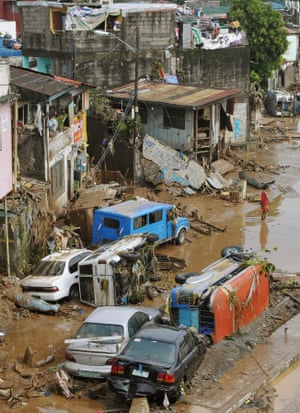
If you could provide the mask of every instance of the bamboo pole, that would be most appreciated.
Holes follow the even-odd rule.
[[[6,252],[7,269],[7,273],[9,277],[11,274],[10,262],[9,245],[8,225],[7,206],[7,199],[5,196],[4,201],[4,207],[5,221],[4,230],[5,234]]]

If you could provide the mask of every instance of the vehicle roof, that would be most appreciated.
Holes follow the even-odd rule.
[[[97,308],[86,318],[84,322],[93,322],[110,323],[123,324],[135,313],[139,311],[146,312],[142,309],[126,306],[103,306]]]
[[[131,252],[142,247],[146,244],[147,235],[140,233],[126,236],[112,242],[103,245],[97,249],[93,251],[93,253],[84,259],[84,261],[80,262],[80,265],[93,264],[98,263],[99,259],[102,261],[105,260],[109,263],[123,254]]]
[[[127,201],[114,205],[104,208],[98,210],[100,214],[105,213],[109,214],[111,213],[124,216],[131,217],[139,216],[146,212],[150,212],[157,209],[162,207],[170,209],[173,205],[171,204],[156,202],[145,199],[140,199],[136,200],[131,200]]]
[[[181,329],[171,326],[164,325],[158,324],[150,324],[152,325],[147,325],[137,332],[135,336],[136,337],[166,342],[175,342],[186,334],[187,329]]]
[[[44,260],[54,259],[61,260],[66,260],[81,253],[87,252],[91,252],[92,254],[92,251],[84,248],[80,249],[67,249],[55,252],[44,257],[41,259]]]

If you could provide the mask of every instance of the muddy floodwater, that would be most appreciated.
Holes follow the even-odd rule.
[[[275,398],[274,407],[274,413],[298,413],[300,410],[300,360],[291,367],[275,381],[274,380],[273,387],[275,388],[277,397]]]
[[[300,141],[294,140],[264,146],[259,153],[249,155],[249,157],[256,157],[256,161],[262,164],[267,163],[281,166],[280,174],[274,176],[275,183],[271,185],[270,196],[271,201],[269,214],[265,221],[261,220],[259,202],[243,202],[234,204],[216,197],[196,195],[179,199],[180,203],[186,205],[188,210],[197,209],[204,220],[226,229],[222,232],[218,232],[208,235],[190,232],[183,246],[169,245],[160,248],[159,252],[185,259],[187,264],[185,271],[199,271],[220,257],[221,250],[226,246],[235,245],[255,250],[258,254],[274,264],[276,268],[288,272],[300,272],[299,248],[300,244],[300,222],[299,215],[300,207]],[[29,317],[18,320],[7,334],[5,347],[1,347],[0,351],[4,352],[8,364],[13,364],[17,358],[21,358],[29,345],[42,359],[51,349],[55,348],[55,363],[62,362],[65,348],[64,339],[72,337],[85,317],[93,310],[79,303],[74,307],[70,304],[65,313],[58,316],[47,316],[31,313]],[[67,400],[62,396],[56,394],[56,388],[20,403],[14,408],[8,408],[6,401],[0,400],[0,412],[47,413],[95,413],[103,409],[114,411],[122,403],[104,387],[103,391],[94,399],[90,393],[83,393],[80,398]],[[287,378],[282,377],[274,384],[279,395],[275,411],[277,413],[285,411],[290,413],[299,412],[300,399],[288,394],[291,383],[294,389],[299,396],[299,364],[289,372]],[[289,404],[287,409],[286,399],[298,405]],[[278,189],[277,182],[281,190]]]
[[[187,271],[198,271],[220,257],[220,252],[225,246],[235,245],[256,251],[260,257],[265,258],[276,266],[277,270],[282,270],[288,272],[299,272],[300,268],[299,248],[300,244],[300,221],[299,217],[300,205],[300,140],[288,140],[280,143],[265,145],[257,154],[249,153],[245,158],[253,159],[260,164],[277,167],[278,174],[272,175],[261,175],[264,183],[268,179],[276,181],[270,187],[269,195],[270,201],[269,213],[265,221],[261,221],[260,206],[258,202],[243,202],[236,205],[225,201],[208,198],[204,199],[196,196],[184,201],[189,206],[190,210],[197,209],[204,220],[225,228],[225,232],[215,233],[210,236],[200,235],[192,238],[181,247],[168,246],[161,249],[171,255],[176,251],[176,255],[186,259],[188,266]],[[249,191],[259,196],[260,192],[248,186]]]
[[[299,248],[300,244],[300,221],[299,217],[300,197],[300,181],[292,187],[292,195],[279,195],[271,202],[269,214],[266,220],[262,221],[258,204],[247,205],[241,204],[233,206],[224,202],[218,205],[219,210],[223,208],[222,218],[214,217],[215,212],[211,214],[207,213],[204,218],[227,227],[226,231],[208,236],[200,235],[188,241],[181,247],[171,246],[161,247],[162,252],[185,258],[188,266],[186,271],[198,271],[208,265],[214,260],[220,258],[221,251],[225,246],[235,245],[254,250],[261,257],[273,263],[278,271],[293,272],[299,272],[300,268]],[[212,204],[217,202],[210,200],[206,200]]]

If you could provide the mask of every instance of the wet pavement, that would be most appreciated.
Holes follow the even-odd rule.
[[[279,328],[267,339],[266,343],[257,345],[250,354],[246,356],[242,359],[231,369],[216,382],[199,398],[194,393],[192,396],[192,404],[187,408],[187,413],[227,413],[234,412],[236,408],[242,405],[244,401],[248,399],[262,386],[273,382],[279,375],[300,358],[300,313],[280,328]],[[289,404],[283,401],[284,412],[291,413],[293,410],[288,409]],[[295,399],[299,401],[299,391],[297,397],[295,394]],[[189,397],[185,400],[189,405]],[[283,410],[277,410],[278,413]],[[296,412],[300,410],[294,410]]]
[[[300,360],[295,363],[274,381],[272,384],[276,391],[276,397],[274,403],[274,413],[299,413],[300,409]]]

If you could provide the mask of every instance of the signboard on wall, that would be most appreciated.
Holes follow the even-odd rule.
[[[86,132],[85,134],[86,127],[86,118],[85,113],[79,113],[81,114],[74,115],[72,119],[72,136],[73,144],[85,143],[86,139]]]
[[[12,155],[12,146],[11,123],[11,112],[9,102],[4,104],[0,104],[0,160],[1,170],[0,193],[0,200],[13,190],[13,178]]]

